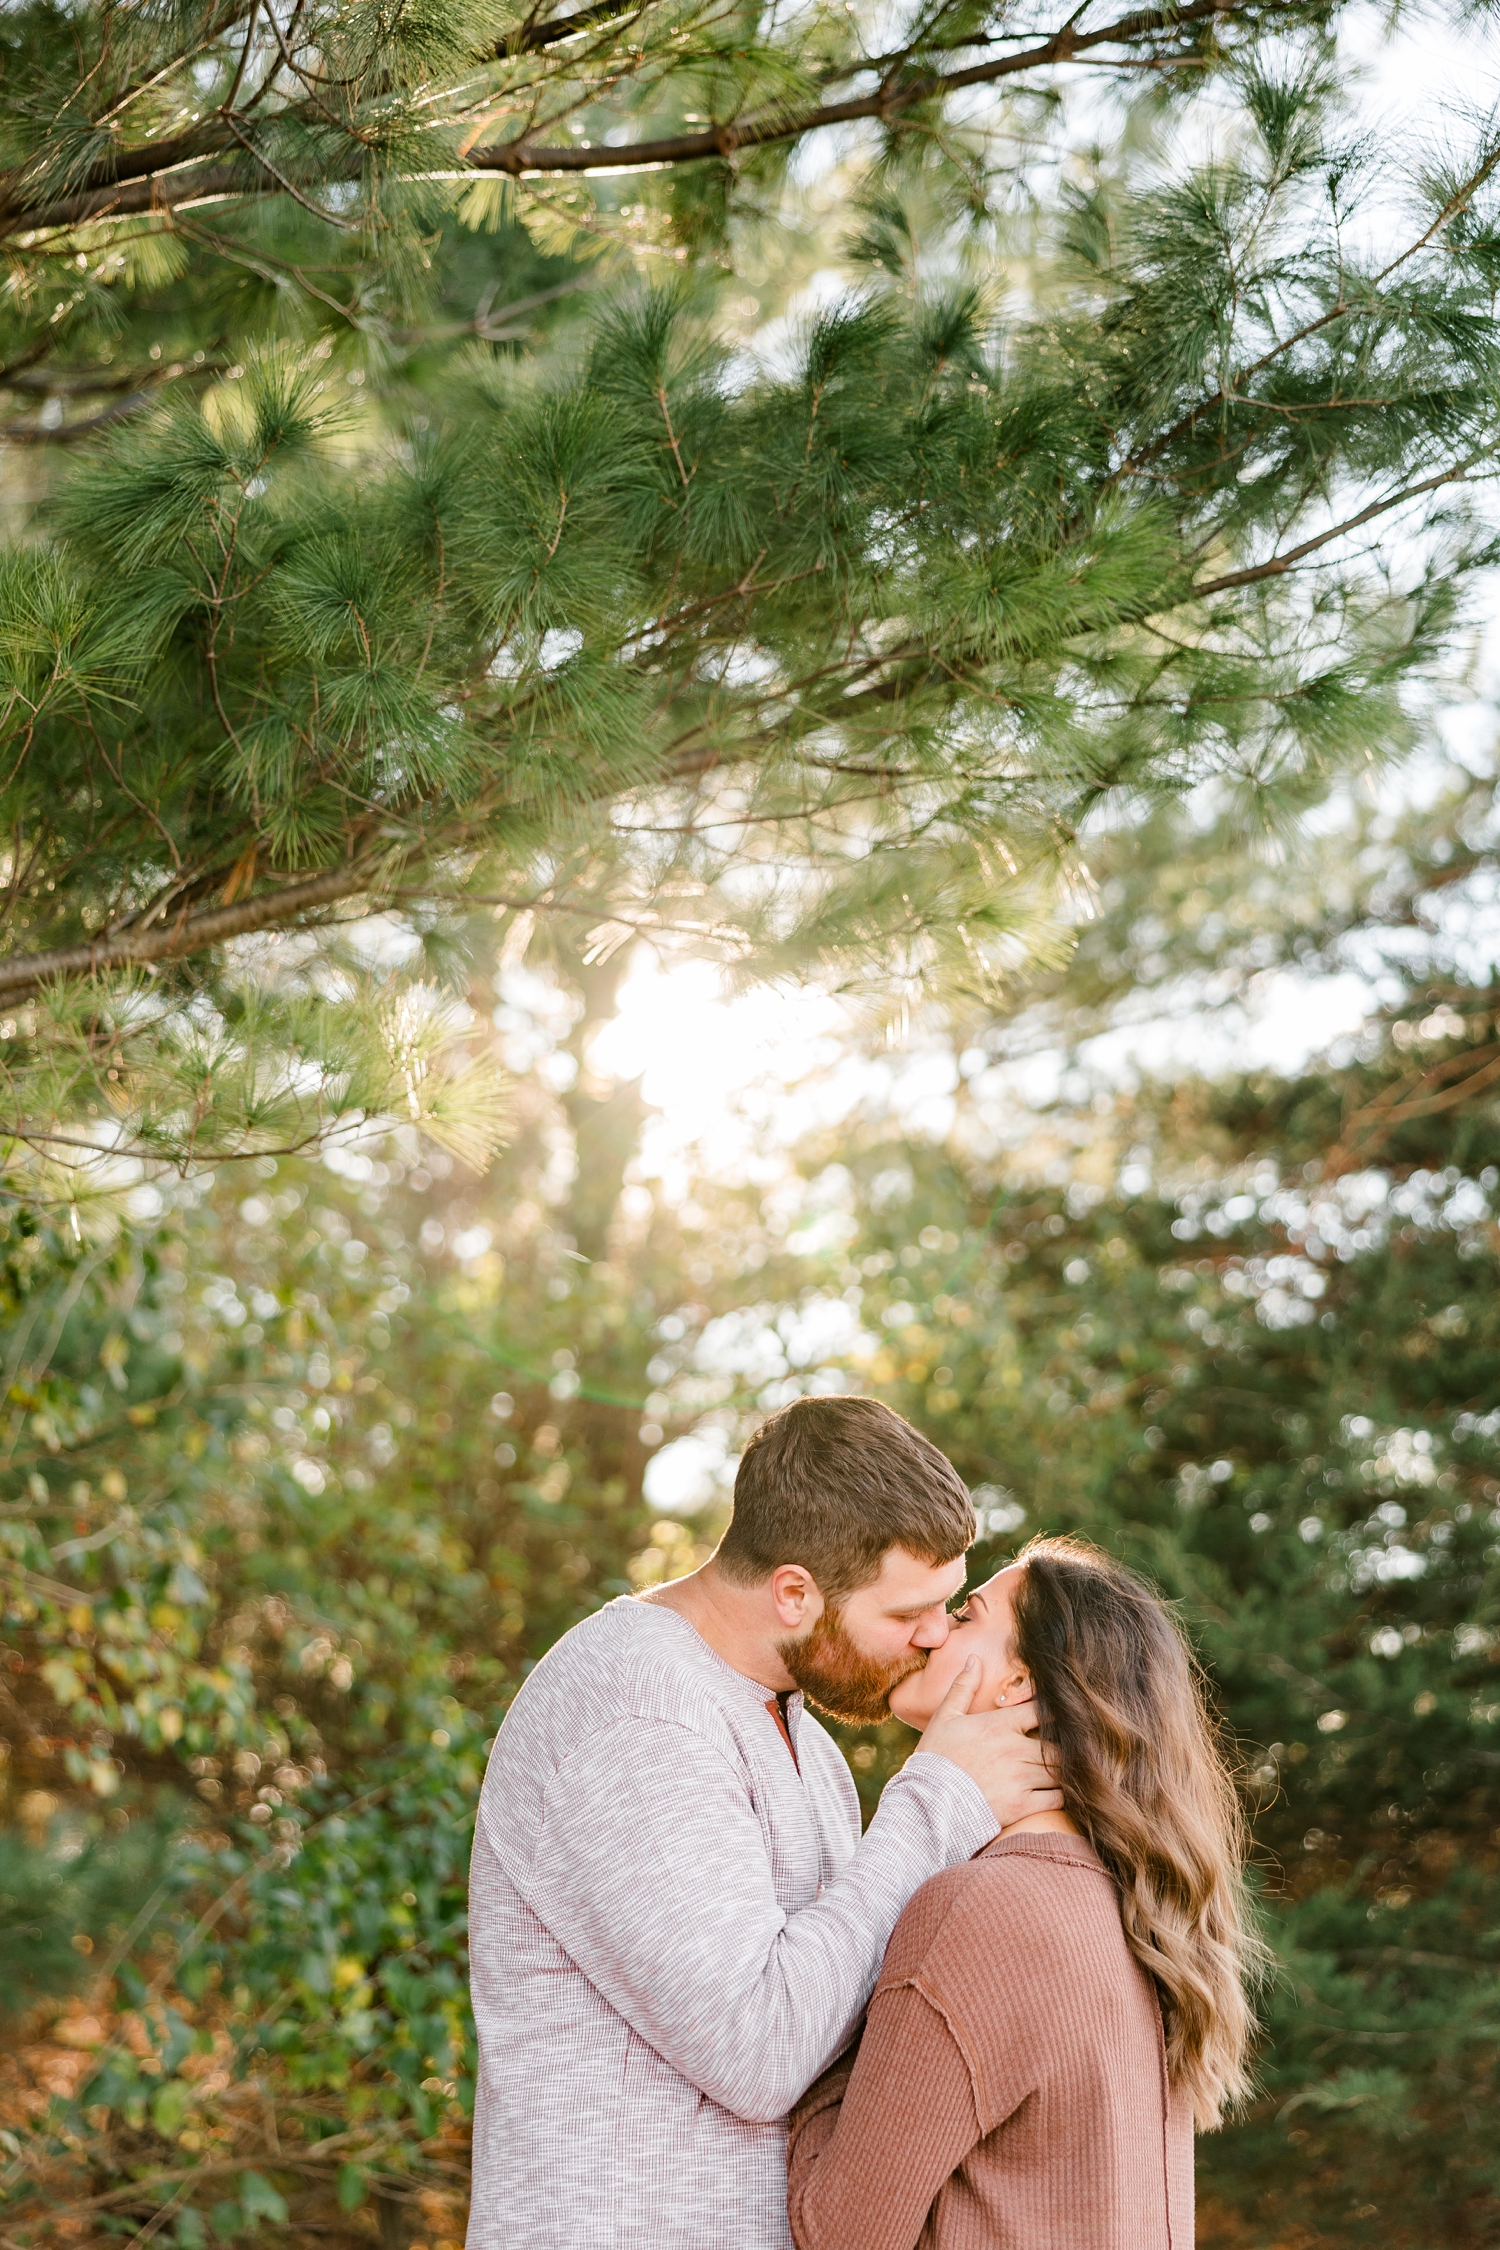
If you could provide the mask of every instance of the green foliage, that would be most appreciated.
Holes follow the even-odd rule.
[[[1478,220],[1488,149],[1437,213],[1420,204],[1399,268],[1352,283],[1341,238],[1300,168],[1279,163],[1275,132],[1243,160],[1136,196],[1107,272],[1090,271],[1071,306],[987,344],[974,295],[852,298],[812,322],[785,372],[735,376],[726,346],[674,291],[627,300],[602,321],[576,374],[516,377],[477,362],[402,455],[349,461],[318,353],[261,353],[203,400],[128,429],[90,454],[57,509],[55,543],[13,558],[4,642],[13,751],[0,817],[25,854],[10,895],[11,1072],[17,1151],[86,1147],[188,1157],[298,1144],[342,1118],[422,1109],[357,969],[316,934],[327,911],[402,910],[461,945],[467,911],[513,910],[580,922],[606,950],[635,928],[689,933],[755,974],[806,967],[856,989],[994,994],[1027,953],[1056,955],[1048,888],[1086,817],[1114,817],[1219,771],[1270,811],[1409,735],[1402,684],[1432,664],[1479,549],[1454,531],[1402,588],[1352,562],[1291,585],[1284,572],[1314,499],[1387,479],[1376,513],[1467,471],[1486,431],[1494,361]],[[465,1076],[448,1138],[482,1158],[495,1141],[494,1088]],[[301,928],[299,948],[213,959],[228,938]],[[1193,197],[1219,215],[1202,239],[1182,218]],[[1310,538],[1337,554],[1336,521]]]
[[[823,128],[869,119],[866,171],[937,176],[950,203],[985,209],[987,175],[1005,161],[1004,122],[1046,103],[1046,69],[1083,55],[1123,77],[1144,64],[1179,101],[1270,33],[1325,27],[1333,11],[1322,6],[1189,5],[1173,20],[1057,27],[1038,58],[994,57],[994,7],[914,11],[896,20],[825,5],[801,11],[721,9],[697,0],[654,0],[627,15],[608,6],[548,18],[514,8],[370,8],[360,0],[315,0],[282,21],[245,6],[196,5],[135,14],[123,29],[102,6],[69,17],[45,4],[14,10],[3,41],[11,93],[0,113],[0,160],[6,167],[5,231],[25,286],[19,311],[68,325],[74,348],[115,338],[130,324],[132,282],[169,280],[193,256],[222,304],[249,277],[318,299],[399,350],[402,314],[424,304],[432,223],[455,206],[477,225],[519,208],[534,233],[569,242],[613,231],[639,239],[649,212],[657,243],[719,248],[734,208],[782,181],[790,146]],[[944,119],[945,97],[966,57],[967,118]],[[657,192],[651,205],[621,205],[615,179],[635,170],[634,194]],[[973,115],[972,87],[995,84],[994,119]],[[873,67],[886,75],[878,97],[854,86]]]
[[[91,1957],[130,1940],[133,1926],[160,1886],[165,1868],[164,1837],[143,1823],[127,1831],[55,1838],[50,1844],[36,1842],[17,1829],[0,1831],[0,1959],[6,2008],[13,2016],[44,1997],[67,1993],[97,1975],[102,1964]]]
[[[428,1281],[417,1236],[436,1184],[409,1135],[404,1153],[342,1158],[349,1175],[270,1164],[212,1206],[187,1206],[101,1247],[54,1235],[28,1260],[31,1348],[25,1404],[14,1394],[6,1528],[7,1788],[13,1817],[85,1819],[101,1793],[130,1848],[160,1805],[188,1820],[118,1964],[112,2018],[97,1980],[103,1947],[121,1937],[120,1853],[81,1860],[79,1883],[53,1900],[51,1947],[90,1984],[92,2049],[73,2098],[27,2134],[6,2210],[18,2225],[69,2221],[82,2147],[116,2218],[143,2224],[197,2151],[216,2164],[171,2221],[183,2242],[277,2219],[269,2195],[321,2223],[463,2182],[461,2129],[474,2074],[462,1947],[469,1834],[486,1743],[524,1666],[594,1601],[624,1589],[642,1539],[639,1356],[622,1279],[572,1289],[564,1248],[523,1220],[513,1277],[529,1308],[498,1304],[499,1258]],[[560,1443],[563,1335],[623,1358],[620,1374]],[[70,1943],[90,1931],[88,1870],[113,1866],[110,1925],[86,1959]],[[266,2133],[265,2084],[290,2174]],[[527,1431],[507,1444],[518,1396]],[[119,1340],[98,1362],[112,1314]]]
[[[400,1028],[409,980],[460,982],[494,915],[540,916],[546,945],[606,954],[638,931],[688,939],[753,975],[815,973],[886,1010],[947,992],[990,1006],[1019,968],[1059,961],[1058,879],[1075,880],[1082,824],[1121,821],[1214,774],[1272,824],[1339,770],[1409,744],[1412,694],[1451,644],[1467,575],[1489,552],[1460,497],[1494,454],[1494,131],[1480,127],[1413,183],[1349,135],[1332,35],[1320,9],[1187,8],[1170,24],[1068,29],[1069,53],[1153,69],[1114,159],[1068,157],[1069,193],[1011,224],[1007,119],[1030,116],[1042,162],[1067,156],[1072,126],[1008,60],[984,9],[913,17],[882,64],[881,134],[846,162],[862,287],[748,354],[742,313],[716,312],[705,273],[727,242],[763,265],[769,218],[817,233],[774,151],[840,114],[878,27],[841,7],[755,18],[670,1],[550,23],[325,0],[283,22],[264,8],[15,16],[1,225],[14,263],[1,377],[61,402],[122,393],[22,541],[0,550],[0,818],[8,869],[0,1028],[15,1186],[62,1203],[124,1156],[180,1165],[298,1147],[374,1115],[432,1122],[441,1144],[482,1165],[502,1134],[498,1088],[465,1053],[404,1071]],[[510,346],[574,304],[585,240],[605,260],[593,325],[525,365]],[[1220,107],[1207,155],[1163,154],[1149,116],[1210,83]],[[945,73],[970,50],[997,86],[992,112],[943,125]],[[585,174],[646,160],[671,175],[639,204]],[[997,257],[1025,251],[1028,307],[1000,322]],[[1355,543],[1383,519],[1402,528],[1399,573]],[[681,236],[668,286],[648,247]],[[627,287],[624,242],[647,260]]]
[[[259,1872],[249,1891],[248,1937],[216,1948],[223,1975],[244,1985],[257,2012],[250,2044],[274,2060],[293,2096],[346,2095],[362,2079],[371,2087],[366,2113],[408,2119],[422,2139],[430,2138],[450,2102],[472,2110],[475,2061],[468,2005],[465,1943],[469,1846],[485,1746],[455,1709],[423,1754],[393,1761],[389,1780],[376,1761],[360,1777],[367,1785],[346,1810],[340,1796],[322,1818],[321,1792],[308,1793],[303,1806],[313,1825],[291,1866]]]

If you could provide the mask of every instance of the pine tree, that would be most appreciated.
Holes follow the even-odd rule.
[[[1493,452],[1492,139],[1421,180],[1393,234],[1388,175],[1341,144],[1328,82],[1307,62],[1276,75],[1245,64],[1230,145],[1211,164],[1096,177],[1058,219],[1034,316],[999,321],[974,283],[916,288],[885,272],[875,205],[860,236],[878,279],[809,324],[791,365],[749,370],[686,287],[627,296],[599,318],[580,361],[517,369],[485,355],[451,371],[391,446],[344,422],[351,390],[330,341],[263,347],[81,455],[46,532],[6,553],[0,605],[10,952],[0,969],[10,1145],[39,1153],[42,1190],[69,1198],[87,1149],[179,1160],[300,1143],[355,1115],[422,1115],[479,1161],[498,1131],[494,1084],[432,1067],[437,1010],[339,937],[341,922],[379,912],[406,926],[419,975],[449,968],[506,916],[517,949],[537,921],[599,959],[638,934],[711,948],[749,974],[820,973],[886,1006],[944,989],[991,996],[1020,962],[1062,953],[1056,880],[1083,880],[1079,833],[1218,774],[1273,818],[1339,770],[1411,739],[1404,683],[1432,668],[1483,545],[1461,502]],[[1356,254],[1361,192],[1380,210],[1380,253]],[[1361,542],[1399,532],[1401,567]]]

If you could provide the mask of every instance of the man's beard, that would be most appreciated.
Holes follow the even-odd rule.
[[[895,1662],[881,1662],[860,1649],[845,1630],[839,1609],[829,1603],[808,1636],[778,1644],[778,1654],[807,1700],[832,1718],[855,1725],[876,1725],[889,1717],[888,1697],[898,1682],[924,1666],[926,1656],[912,1649]]]

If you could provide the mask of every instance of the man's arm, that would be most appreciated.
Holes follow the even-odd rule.
[[[706,1737],[667,1721],[629,1717],[590,1737],[558,1768],[547,1788],[544,1817],[531,1869],[514,1877],[526,1902],[607,2001],[677,2070],[716,2103],[750,2122],[778,2120],[853,2034],[901,1909],[928,1876],[968,1858],[995,1834],[996,1822],[979,1786],[946,1758],[917,1755],[886,1789],[874,1819],[850,1860],[812,1905],[788,1918],[777,1903],[766,1841],[743,1775]]]

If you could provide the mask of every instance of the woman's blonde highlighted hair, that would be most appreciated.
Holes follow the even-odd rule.
[[[1243,1875],[1246,1837],[1240,1806],[1207,1709],[1198,1667],[1175,1619],[1145,1581],[1100,1550],[1069,1537],[1032,1540],[1018,1559],[1025,1566],[1014,1597],[1015,1651],[1035,1686],[1043,1736],[1051,1751],[1068,1811],[1119,1885],[1124,1933],[1135,1957],[1155,1982],[1161,2000],[1169,2078],[1189,2095],[1198,2127],[1210,2130],[1249,2090],[1249,2050],[1255,2026],[1246,1990],[1260,1973],[1265,1951],[1253,1931]]]

